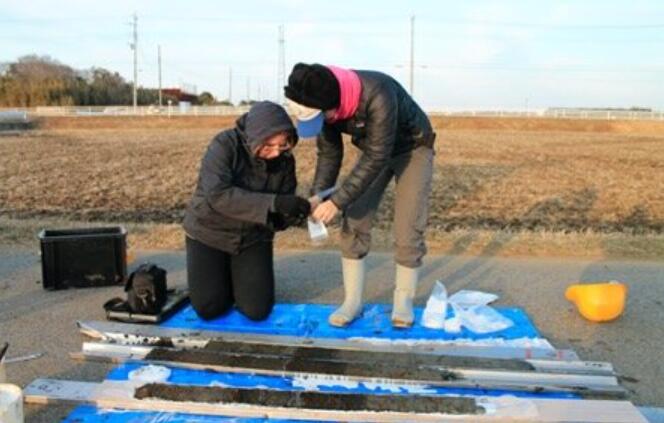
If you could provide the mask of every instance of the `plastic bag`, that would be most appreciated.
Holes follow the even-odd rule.
[[[479,334],[483,334],[501,331],[510,327],[513,325],[513,321],[504,316],[493,308],[486,305],[480,305],[467,308],[459,307],[459,318],[462,325],[474,333]]]
[[[421,322],[422,326],[432,329],[444,329],[445,325],[445,320],[447,309],[447,292],[445,286],[440,281],[436,281],[434,285],[430,296],[424,309]]]
[[[319,244],[326,240],[328,237],[328,232],[326,227],[323,222],[316,221],[312,219],[307,220],[310,239],[314,245]]]
[[[452,295],[449,299],[450,302],[458,305],[462,307],[469,307],[474,306],[487,305],[499,298],[498,295],[493,294],[479,291],[464,290],[460,290]]]
[[[433,329],[443,329],[449,333],[459,333],[463,326],[475,334],[484,334],[501,331],[514,325],[512,321],[488,305],[498,299],[498,295],[479,291],[461,290],[448,297],[446,289],[442,282],[436,281],[422,317],[422,326]],[[446,313],[448,305],[453,310],[453,315],[446,319]]]
[[[457,333],[461,332],[461,324],[460,315],[461,313],[460,308],[457,304],[450,302],[450,305],[454,313],[454,315],[446,320],[445,323],[444,330],[449,333]]]

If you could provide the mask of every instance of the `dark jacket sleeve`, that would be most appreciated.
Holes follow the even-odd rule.
[[[296,165],[295,158],[291,156],[287,160],[285,177],[282,185],[279,191],[280,194],[288,194],[290,195],[295,194],[297,186],[296,169]]]
[[[392,154],[396,139],[397,127],[397,111],[398,107],[396,95],[393,90],[379,87],[368,103],[366,127],[366,139],[362,148],[363,152],[357,163],[336,193],[331,198],[334,204],[343,209],[358,198],[369,186],[385,167]]]
[[[286,160],[284,168],[284,177],[278,191],[282,195],[294,195],[297,187],[296,170],[296,164],[294,156],[290,156]],[[274,204],[272,204],[268,216],[268,222],[267,226],[274,231],[282,231],[293,225],[294,222],[289,221],[282,215],[274,210]]]
[[[314,181],[311,188],[311,195],[326,189],[330,188],[335,185],[339,174],[343,158],[344,150],[341,132],[331,125],[324,125],[322,130],[317,139],[317,163],[315,173]]]
[[[252,192],[233,185],[233,170],[235,150],[235,144],[231,142],[224,142],[223,138],[214,140],[209,147],[201,166],[201,173],[200,180],[204,187],[206,199],[212,209],[222,215],[236,219],[253,223],[266,225],[269,211],[274,199],[274,194]]]

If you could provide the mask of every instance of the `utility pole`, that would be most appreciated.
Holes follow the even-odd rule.
[[[247,76],[246,83],[246,95],[247,103],[249,103],[251,99],[250,86],[250,78],[251,77]]]
[[[277,87],[276,95],[277,103],[282,104],[283,100],[282,91],[285,84],[285,37],[284,24],[278,26],[278,54],[277,77]]]
[[[409,86],[410,88],[410,92],[411,96],[414,96],[414,35],[415,19],[415,15],[411,15],[410,22],[410,82]]]
[[[228,100],[232,105],[232,66],[229,66],[229,72],[228,76],[229,78],[228,85],[229,83],[228,92]]]
[[[137,28],[138,22],[138,18],[135,12],[133,15],[133,20],[132,24],[133,28],[133,41],[130,45],[133,52],[133,105],[134,115],[137,111],[137,76],[138,72],[137,63],[137,53],[138,33]]]
[[[161,63],[162,65],[161,58],[161,47],[159,44],[158,49],[158,88],[159,106],[161,109],[162,105],[162,68]]]

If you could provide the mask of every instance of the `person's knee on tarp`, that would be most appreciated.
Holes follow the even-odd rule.
[[[361,314],[365,279],[365,258],[370,248],[372,221],[386,186],[394,177],[396,184],[394,232],[396,269],[393,301],[392,324],[397,327],[410,327],[414,321],[413,302],[418,280],[418,271],[426,251],[424,234],[426,228],[433,167],[433,146],[435,135],[427,116],[398,82],[388,75],[379,72],[350,70],[332,66],[297,63],[291,72],[285,91],[298,121],[297,127],[300,138],[316,137],[318,156],[312,194],[330,188],[336,184],[343,157],[342,134],[351,134],[352,142],[362,153],[353,169],[330,198],[322,202],[312,197],[312,218],[328,224],[341,210],[342,214],[341,244],[343,281],[345,295],[344,304],[330,316],[329,323],[335,326],[346,326]]]
[[[236,121],[235,127],[221,132],[213,138],[202,159],[197,185],[186,211],[183,226],[186,233],[187,277],[192,305],[199,317],[208,320],[224,314],[234,306],[247,317],[253,320],[263,320],[269,315],[275,302],[274,293],[273,242],[274,232],[283,230],[306,219],[310,212],[310,201],[295,195],[296,184],[295,161],[291,151],[298,139],[293,123],[284,108],[267,100],[256,104]]]

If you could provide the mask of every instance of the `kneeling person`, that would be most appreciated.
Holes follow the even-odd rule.
[[[296,131],[289,116],[282,106],[266,101],[256,104],[245,114],[238,119],[234,128],[223,131],[212,140],[202,160],[197,186],[186,212],[183,225],[186,233],[187,274],[191,303],[197,314],[204,319],[212,319],[225,313],[235,304],[239,311],[252,320],[262,320],[268,316],[274,305],[273,237],[275,231],[281,230],[309,216],[310,202],[294,195],[296,186],[295,160],[290,150],[297,142]]]

